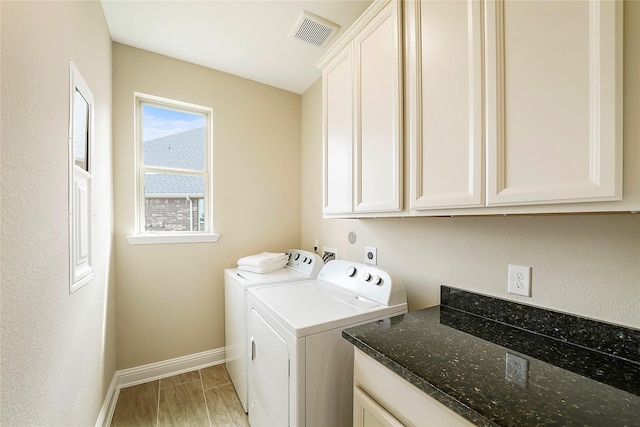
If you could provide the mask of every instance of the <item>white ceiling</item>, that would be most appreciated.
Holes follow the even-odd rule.
[[[322,74],[314,65],[327,50],[362,13],[372,0],[209,0],[192,1],[178,0],[170,1],[148,0],[131,1],[127,0],[101,0],[112,39],[117,42],[179,59],[253,80],[300,94],[304,92]],[[318,47],[293,38],[290,34],[304,11],[310,12],[342,26],[339,31],[324,47]]]

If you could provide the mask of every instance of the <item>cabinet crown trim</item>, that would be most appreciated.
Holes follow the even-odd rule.
[[[353,24],[348,28],[344,34],[329,47],[329,49],[316,64],[316,68],[323,69],[338,52],[347,46],[353,39],[360,29],[373,19],[385,6],[393,1],[397,2],[399,0],[374,0],[373,2]]]

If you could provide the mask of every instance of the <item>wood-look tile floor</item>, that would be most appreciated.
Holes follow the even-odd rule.
[[[247,415],[244,412],[231,382],[224,364],[214,366],[142,384],[121,389],[111,423],[113,427],[128,426],[146,426],[153,427],[176,426],[249,426]]]

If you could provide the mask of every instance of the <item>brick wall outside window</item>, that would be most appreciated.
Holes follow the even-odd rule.
[[[145,198],[145,231],[199,231],[199,220],[198,203],[199,199],[195,198],[191,198],[191,202],[183,197],[180,198]],[[192,223],[192,228],[189,227]]]

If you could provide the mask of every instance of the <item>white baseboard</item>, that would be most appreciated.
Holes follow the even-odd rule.
[[[106,427],[110,426],[113,415],[117,401],[119,393],[119,389],[117,386],[117,371],[113,377],[106,395],[96,423],[96,427]]]
[[[225,348],[220,348],[203,352],[136,367],[118,371],[115,372],[98,418],[96,423],[96,427],[108,427],[111,422],[117,401],[120,389],[126,387],[144,383],[171,376],[219,364],[225,362]]]
[[[118,377],[117,384],[118,388],[131,386],[195,370],[225,362],[225,349],[221,348],[203,352],[136,367],[115,372]]]

